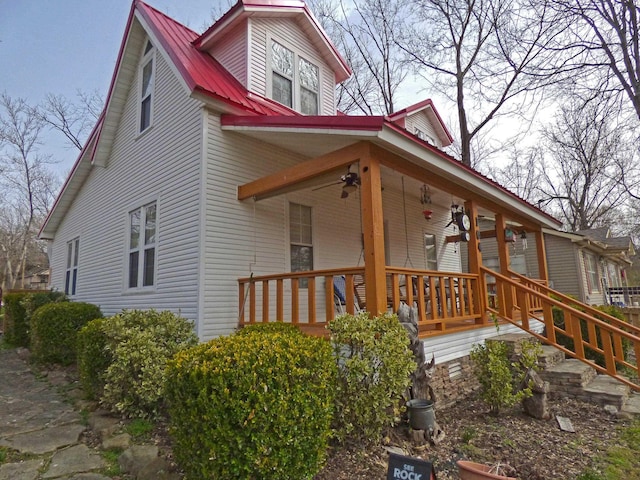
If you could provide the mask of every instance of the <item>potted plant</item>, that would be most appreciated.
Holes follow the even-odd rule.
[[[457,463],[461,480],[484,480],[488,479],[497,480],[518,480],[514,477],[507,476],[507,470],[513,470],[513,468],[499,462],[492,466],[464,460],[459,460]]]

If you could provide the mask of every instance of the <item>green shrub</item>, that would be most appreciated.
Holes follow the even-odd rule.
[[[77,357],[79,380],[85,394],[88,399],[99,400],[102,395],[104,387],[106,370],[111,362],[111,358],[106,349],[107,341],[105,330],[105,324],[108,319],[100,318],[91,321],[84,326],[78,333],[77,338]]]
[[[106,338],[105,347],[105,358],[96,360],[93,365],[100,369],[103,361],[108,363],[104,376],[104,388],[101,402],[106,408],[129,417],[154,418],[159,413],[162,406],[162,397],[165,384],[167,361],[179,351],[197,344],[197,339],[191,322],[168,311],[154,311],[128,310],[107,319],[103,324],[103,330]]]
[[[55,363],[63,365],[69,365],[75,362],[77,349],[76,344],[78,331],[91,320],[103,316],[98,306],[92,304],[79,302],[48,303],[34,311],[31,320],[31,351],[33,359],[37,362],[44,364]]]
[[[328,341],[311,337],[285,327],[247,326],[238,334],[219,338],[178,354],[170,361],[166,395],[176,458],[190,478],[251,479],[310,479],[320,468],[324,460],[330,432],[336,367]]]
[[[409,348],[409,340],[406,330],[399,322],[396,315],[384,314],[371,319],[365,311],[356,315],[341,315],[327,325],[331,333],[331,340],[338,365],[338,375],[334,419],[335,436],[340,441],[351,440],[359,442],[378,442],[384,428],[392,426],[400,415],[394,409],[398,400],[410,383],[410,376],[416,367],[413,354]]]
[[[33,314],[39,307],[52,302],[59,302],[67,300],[63,293],[53,291],[43,292],[27,292],[23,291],[6,294],[3,299],[5,315],[3,323],[4,339],[9,345],[17,347],[30,347],[30,328],[31,318]]]
[[[271,322],[267,323],[259,323],[247,325],[246,327],[240,329],[235,333],[238,335],[252,335],[257,332],[261,332],[266,334],[273,333],[294,334],[305,335],[302,331],[294,325],[290,323],[280,322]]]
[[[618,307],[611,305],[599,305],[592,307],[600,311],[623,321],[626,321],[624,314]],[[606,367],[604,354],[585,345],[585,357],[590,360],[603,367]],[[552,310],[553,314],[554,324],[562,329],[566,329],[564,314],[560,308],[554,306]],[[559,344],[574,352],[574,341],[572,337],[557,332],[556,337]],[[632,341],[623,336],[622,340],[625,359],[628,359],[627,355],[632,345]],[[579,320],[582,336],[584,339],[588,339],[588,329],[586,320],[582,319]],[[600,329],[596,329],[596,339],[598,347],[602,350],[603,346],[601,339]],[[599,316],[595,316],[604,322],[609,323],[604,316]],[[580,306],[572,305],[573,308],[580,310]]]
[[[524,377],[529,369],[536,368],[537,358],[541,351],[540,345],[533,341],[525,341],[521,343],[522,351],[519,362],[511,362],[509,358],[509,346],[503,341],[488,341],[483,344],[477,344],[473,345],[470,355],[473,365],[474,372],[481,386],[480,395],[483,401],[489,406],[491,413],[497,415],[501,409],[510,408],[525,398],[531,397],[532,393],[529,387],[521,388]]]

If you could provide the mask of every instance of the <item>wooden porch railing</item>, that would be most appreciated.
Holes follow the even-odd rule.
[[[626,359],[625,342],[633,348],[636,359],[640,358],[640,328],[616,318],[551,289],[545,285],[534,282],[512,271],[508,277],[482,266],[481,272],[494,278],[499,299],[510,295],[513,300],[512,309],[507,308],[507,302],[498,302],[497,306],[487,308],[491,313],[519,327],[548,344],[552,345],[572,357],[580,360],[602,373],[607,374],[628,385],[635,390],[640,391],[640,385],[630,380],[624,373],[630,373],[638,379],[639,373],[637,363],[631,363]],[[544,332],[540,334],[530,328],[530,322],[532,318],[543,322],[545,326]],[[605,367],[586,357],[587,350],[603,355]],[[573,350],[559,343],[558,336],[565,336],[573,341]],[[564,324],[556,325],[553,318],[554,306],[564,320]]]
[[[366,303],[363,267],[351,267],[239,278],[239,325],[244,325],[262,322],[283,321],[299,325],[306,330],[313,331],[315,326],[321,328],[337,315],[333,278],[339,276],[345,276],[345,303],[340,309],[352,314],[361,309],[366,309]],[[386,271],[387,281],[387,301],[389,310],[396,313],[402,301],[418,307],[420,332],[424,334],[435,334],[447,331],[471,328],[482,323],[480,283],[477,275],[453,272],[429,271],[388,267]]]

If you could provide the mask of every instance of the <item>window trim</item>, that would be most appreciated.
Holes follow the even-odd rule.
[[[153,126],[154,116],[154,105],[156,77],[156,49],[151,40],[147,38],[142,51],[142,56],[138,68],[138,92],[137,115],[137,135],[141,135],[147,131]],[[149,63],[151,63],[150,90],[148,94],[143,99],[143,84],[144,70]],[[143,120],[143,103],[149,97],[149,117],[147,125],[143,128],[142,122]],[[148,44],[152,47],[145,53]]]
[[[75,238],[67,242],[67,259],[65,273],[65,284],[64,289],[65,295],[71,296],[75,296],[77,292],[78,266],[79,264],[79,237],[75,237]]]
[[[289,268],[293,273],[292,256],[291,251],[293,245],[302,246],[307,246],[311,248],[311,263],[312,263],[310,271],[314,270],[316,263],[316,248],[314,234],[314,223],[315,225],[314,216],[314,210],[312,206],[288,199],[286,207],[286,229],[287,251],[286,255]],[[311,243],[309,244],[298,242],[292,242],[291,235],[291,205],[299,205],[307,208],[310,210],[311,224]],[[299,288],[306,288],[307,284],[301,279],[299,283]],[[307,271],[305,270],[296,270],[299,271]]]
[[[585,252],[584,255],[585,272],[587,279],[587,283],[589,294],[600,293],[600,277],[598,269],[598,264],[596,256],[588,252]],[[592,277],[593,274],[595,277],[595,281]],[[593,265],[589,264],[592,260]],[[593,267],[593,270],[590,269]]]
[[[159,203],[157,199],[152,199],[143,202],[136,207],[127,209],[126,220],[127,223],[126,230],[124,264],[124,290],[128,292],[146,292],[155,290],[157,286],[158,276],[159,214]],[[153,244],[145,245],[146,235],[146,214],[147,208],[155,205],[155,239]],[[149,285],[144,285],[144,280],[145,252],[152,248],[154,249],[153,268],[153,282]],[[140,235],[138,241],[138,245],[136,249],[131,249],[131,219],[133,214],[140,210]],[[135,286],[130,286],[130,263],[131,253],[138,252],[137,269],[137,280]]]
[[[268,35],[267,40],[266,65],[266,96],[275,102],[304,115],[321,115],[322,95],[322,68],[319,62],[313,60],[303,53],[286,42]],[[292,88],[292,106],[290,107],[277,101],[273,95],[273,74],[276,73],[284,78],[289,78],[273,68],[272,55],[273,42],[280,45],[293,53],[293,69]],[[317,100],[317,112],[314,114],[306,114],[302,112],[302,88],[300,73],[300,61],[301,59],[316,67],[318,72],[318,81]],[[307,87],[303,87],[310,91]]]

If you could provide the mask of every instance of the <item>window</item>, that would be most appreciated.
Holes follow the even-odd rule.
[[[305,271],[313,270],[312,220],[311,207],[306,206],[290,202],[289,209],[290,254],[291,260],[291,272]],[[306,287],[306,281],[300,283],[300,286]]]
[[[424,235],[425,255],[426,269],[435,271],[437,268],[437,253],[436,238],[434,234],[425,233]]]
[[[415,135],[420,139],[429,143],[435,146],[435,142],[434,138],[428,135],[423,131],[420,129],[416,127],[415,130]]]
[[[596,258],[590,254],[585,254],[585,266],[586,270],[589,293],[598,292],[599,290],[599,275],[598,275]]]
[[[298,56],[291,50],[274,41],[271,44],[271,68],[272,72],[271,83],[271,95],[274,100],[307,115],[317,115],[319,110],[319,68],[304,58]]]
[[[65,280],[65,294],[72,296],[76,294],[78,270],[79,237],[67,243],[67,260]]]
[[[152,98],[154,83],[154,52],[153,47],[150,41],[147,41],[141,65],[140,74],[141,74],[140,97],[140,132],[144,131],[151,125],[152,107]]]
[[[128,288],[148,287],[155,285],[155,265],[157,238],[157,225],[156,220],[157,212],[156,203],[154,202],[137,209],[129,213],[129,231],[130,235],[128,257]]]

